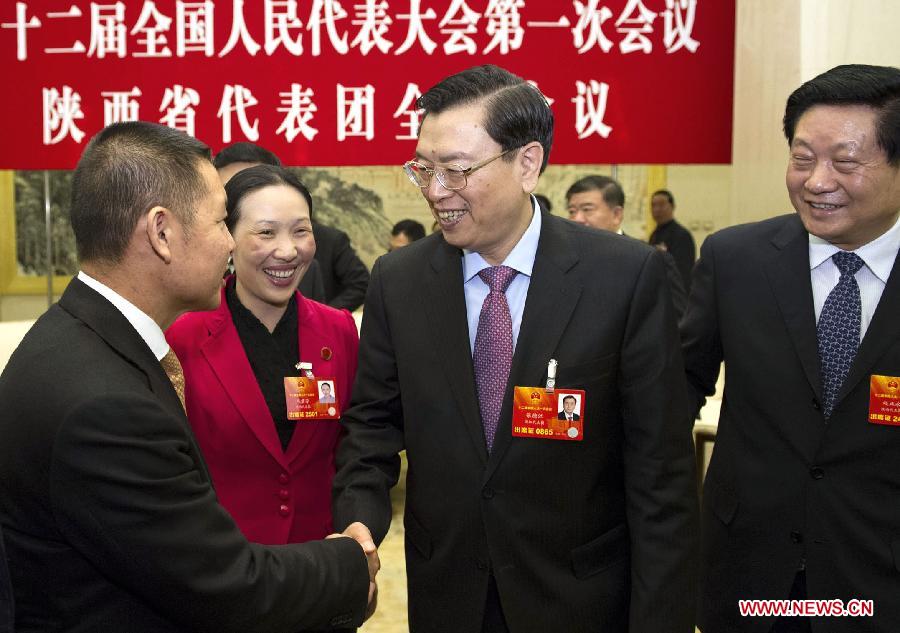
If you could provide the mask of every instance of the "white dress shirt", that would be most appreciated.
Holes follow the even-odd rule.
[[[864,261],[865,265],[860,268],[855,275],[860,292],[861,304],[861,321],[860,336],[862,340],[874,314],[900,249],[900,217],[893,227],[874,240],[853,251],[857,255]],[[819,320],[826,298],[839,281],[840,272],[831,257],[841,249],[823,239],[809,234],[809,256],[816,323]]]
[[[110,301],[125,317],[145,342],[159,361],[169,352],[169,346],[159,325],[150,317],[126,299],[102,283],[91,277],[82,271],[79,271],[77,277],[81,281]]]
[[[505,293],[510,310],[512,322],[513,350],[515,349],[521,325],[524,308],[541,230],[541,211],[536,201],[532,196],[533,214],[530,224],[521,238],[502,264],[517,270],[519,274],[512,280]],[[474,355],[474,346],[481,309],[484,302],[489,293],[489,286],[477,275],[480,271],[491,266],[479,253],[464,249],[463,268],[464,287],[470,343],[470,349]]]

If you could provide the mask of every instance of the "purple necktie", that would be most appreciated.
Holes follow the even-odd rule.
[[[493,443],[511,366],[513,353],[512,320],[505,292],[517,273],[515,269],[505,266],[497,266],[484,269],[478,273],[491,290],[485,299],[480,313],[474,348],[473,360],[481,414],[488,452],[492,450]]]

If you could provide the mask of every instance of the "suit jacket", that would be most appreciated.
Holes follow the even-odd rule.
[[[685,363],[696,410],[713,390],[720,365],[724,359],[726,376],[718,434],[705,482],[702,517],[703,541],[700,624],[705,633],[769,631],[772,619],[739,617],[738,599],[786,599],[798,568],[805,565],[808,597],[822,599],[875,599],[874,617],[818,619],[811,624],[814,633],[896,632],[900,617],[900,506],[892,501],[900,490],[900,427],[868,423],[870,375],[900,376],[900,267],[895,266],[827,423],[819,407],[822,397],[808,251],[808,234],[795,214],[721,231],[705,240],[696,270],[691,304],[683,322]]]
[[[538,249],[493,450],[487,452],[476,393],[462,279],[461,251],[435,234],[377,260],[366,302],[352,407],[341,420],[348,432],[339,446],[335,493],[336,527],[360,519],[381,539],[392,517],[388,489],[397,481],[400,449],[408,450],[407,496],[404,517],[411,631],[480,633],[489,575],[493,574],[509,629],[518,633],[557,631],[693,632],[696,495],[691,434],[674,316],[659,255],[646,245],[544,214]],[[512,386],[543,386],[549,359],[558,359],[557,386],[585,390],[583,442],[511,437]]]
[[[8,563],[5,547],[3,542],[2,529],[0,529],[0,633],[13,633],[14,629],[14,606],[11,582],[9,574]]]
[[[369,271],[354,250],[346,233],[338,229],[315,222],[313,222],[313,232],[317,247],[315,258],[319,263],[327,304],[339,309],[356,310],[364,301],[369,280]]]
[[[326,302],[324,283],[322,276],[321,267],[317,260],[313,259],[307,271],[301,279],[297,288],[302,295],[308,299],[322,303]]]
[[[231,514],[248,540],[259,543],[280,544],[320,539],[331,533],[331,485],[334,472],[334,453],[340,430],[338,422],[330,420],[298,422],[286,451],[282,449],[273,419],[244,350],[223,292],[219,308],[213,311],[186,313],[166,331],[166,337],[182,363],[185,375],[186,406],[190,423],[209,468],[220,502]],[[352,315],[312,301],[296,293],[300,360],[312,362],[315,376],[336,378],[340,403],[348,403],[357,360],[358,333]],[[333,351],[328,360],[323,359],[323,348]]]
[[[675,260],[669,252],[665,251],[661,251],[666,269],[666,275],[669,285],[669,291],[677,320],[680,321],[687,307],[687,294],[681,273]],[[622,233],[623,236],[627,235]]]
[[[560,411],[558,414],[558,420],[565,420],[568,418],[567,417],[564,411]],[[573,413],[572,417],[574,422],[575,421],[579,421],[580,417],[578,413]]]
[[[689,230],[675,220],[671,221],[656,228],[651,235],[649,241],[650,245],[664,244],[674,260],[676,264],[682,280],[685,291],[690,294],[692,273],[696,257],[696,246],[692,235]]]
[[[368,589],[368,572],[361,548],[348,538],[273,548],[248,543],[216,498],[206,467],[177,396],[159,362],[124,316],[99,294],[75,278],[59,301],[35,323],[11,358],[0,380],[0,517],[12,574],[18,633],[34,631],[130,632],[215,631],[285,631],[361,622]]]

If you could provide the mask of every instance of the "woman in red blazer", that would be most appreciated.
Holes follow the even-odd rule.
[[[331,378],[338,408],[347,406],[357,363],[358,333],[351,314],[307,299],[294,289],[313,260],[315,245],[310,221],[311,197],[305,186],[293,175],[280,167],[261,165],[241,171],[227,183],[227,226],[234,236],[234,276],[226,280],[218,310],[184,314],[165,333],[185,372],[187,414],[211,473],[219,501],[229,511],[248,540],[265,544],[279,544],[323,538],[332,532],[331,485],[334,472],[334,454],[340,431],[338,420],[288,421],[283,377],[301,375],[295,364],[308,361],[316,378]]]

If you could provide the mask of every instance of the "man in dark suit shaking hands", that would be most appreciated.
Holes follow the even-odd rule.
[[[380,258],[374,266],[362,326],[359,367],[351,404],[342,421],[348,431],[338,450],[334,510],[336,529],[359,520],[379,539],[386,535],[391,515],[389,490],[398,480],[399,452],[406,448],[409,463],[405,517],[410,629],[413,633],[546,632],[586,633],[596,631],[693,633],[696,502],[692,441],[676,327],[663,264],[655,248],[542,213],[531,194],[549,157],[554,117],[544,97],[527,82],[495,66],[481,66],[447,77],[418,101],[424,112],[414,159],[404,167],[413,185],[420,189],[442,231]],[[515,386],[540,399],[548,379],[548,367],[556,370],[557,388],[584,390],[583,411],[592,410],[591,421],[576,438],[556,439],[518,434],[512,425]]]
[[[704,242],[683,327],[686,368],[695,411],[712,392],[723,359],[727,372],[718,435],[705,483],[702,520],[703,538],[700,626],[704,633],[828,632],[895,632],[900,622],[900,506],[894,502],[900,489],[900,318],[900,221],[900,68],[853,65],[836,67],[800,86],[787,100],[783,127],[790,148],[785,182],[796,213],[723,230]],[[861,617],[774,618],[741,616],[739,599],[790,599],[843,600],[842,612],[851,599],[874,600],[874,614]]]
[[[217,305],[225,265],[234,243],[225,225],[225,196],[205,145],[179,131],[145,122],[115,124],[99,132],[87,147],[74,174],[71,216],[81,267],[60,300],[40,318],[11,357],[0,381],[0,514],[15,595],[17,631],[104,632],[291,631],[361,624],[378,562],[358,525],[351,527],[364,546],[349,537],[273,548],[248,543],[216,498],[206,467],[184,414],[184,375],[162,332],[183,311],[212,309]]]

